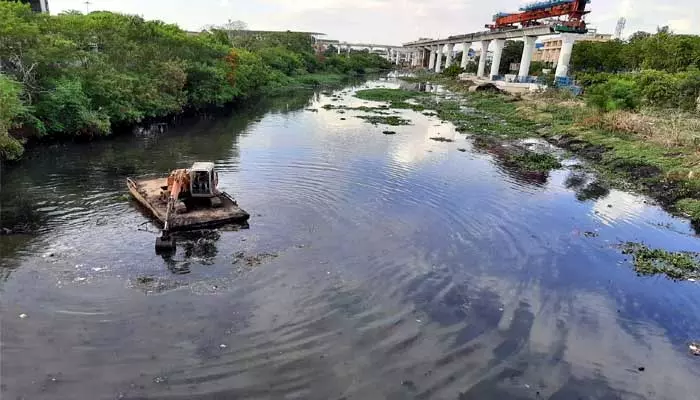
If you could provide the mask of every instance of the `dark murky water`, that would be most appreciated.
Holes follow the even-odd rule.
[[[540,399],[700,399],[700,359],[688,355],[687,342],[700,336],[700,289],[695,282],[674,283],[662,277],[637,277],[615,245],[629,239],[673,250],[700,250],[700,244],[685,221],[674,219],[641,198],[624,192],[600,190],[576,169],[564,168],[537,180],[502,167],[492,153],[476,149],[448,124],[412,111],[402,111],[414,124],[392,128],[397,135],[381,135],[385,127],[370,125],[348,113],[319,108],[324,104],[364,105],[345,88],[342,101],[331,101],[330,95],[301,93],[274,99],[235,116],[189,123],[164,132],[91,143],[42,148],[2,175],[3,227],[28,222],[38,233],[2,237],[2,399]],[[180,236],[178,253],[170,260],[154,255],[155,226],[124,198],[124,177],[186,167],[196,160],[214,160],[219,168],[221,184],[251,214],[250,229]],[[430,141],[436,134],[456,138],[454,144]],[[373,82],[368,85],[398,86],[395,82]]]

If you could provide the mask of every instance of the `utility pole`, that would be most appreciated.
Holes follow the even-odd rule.
[[[83,3],[86,5],[86,15],[89,14],[89,5],[92,4],[89,0],[87,0]]]
[[[627,22],[625,17],[621,17],[618,21],[616,26],[614,38],[617,39],[622,39],[623,32]]]

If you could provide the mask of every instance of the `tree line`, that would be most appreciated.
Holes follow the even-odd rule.
[[[392,67],[390,63],[377,55],[364,52],[316,55],[310,35],[291,32],[248,34],[215,29],[195,34],[184,31],[175,25],[145,20],[141,17],[108,12],[95,12],[85,15],[78,12],[67,12],[55,16],[33,13],[28,5],[0,0],[0,131],[0,159],[11,160],[21,157],[26,141],[37,138],[65,138],[102,136],[143,121],[208,107],[218,107],[269,91],[300,83],[318,83],[318,73],[358,74]]]
[[[666,27],[662,27],[653,34],[645,32],[637,32],[626,41],[616,40],[605,42],[578,42],[574,45],[571,64],[576,80],[587,89],[591,103],[602,110],[635,109],[641,106],[648,106],[679,109],[689,111],[700,110],[700,36],[675,34]]]

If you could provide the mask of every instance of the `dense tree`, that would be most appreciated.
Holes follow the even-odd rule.
[[[643,69],[651,69],[670,72],[680,72],[692,68],[700,68],[700,36],[678,35],[672,33],[666,26],[658,29],[657,33],[651,34],[644,32],[638,32],[632,35],[627,42],[616,41],[602,42],[577,42],[574,46],[572,57],[572,66],[575,71],[582,72],[610,72],[631,71]]]
[[[616,72],[625,69],[625,65],[622,52],[625,45],[620,41],[616,40],[607,42],[590,42],[584,41],[576,43],[572,52],[571,65],[574,70],[584,72]]]
[[[109,134],[115,126],[137,123],[145,119],[163,117],[188,109],[218,106],[257,94],[268,88],[278,88],[293,83],[295,78],[312,72],[363,73],[370,69],[390,67],[389,63],[375,54],[359,53],[327,56],[322,63],[314,53],[311,36],[301,33],[285,32],[260,34],[242,30],[243,26],[235,21],[225,28],[192,35],[171,24],[155,21],[147,21],[140,17],[107,12],[95,12],[85,15],[78,12],[67,12],[54,16],[31,12],[29,6],[13,2],[0,1],[0,123],[0,153],[3,159],[17,158],[21,153],[21,141],[16,139],[48,134],[54,136],[92,136]]]

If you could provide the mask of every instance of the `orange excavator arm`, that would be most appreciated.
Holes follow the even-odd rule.
[[[170,215],[180,194],[184,189],[188,189],[190,184],[190,177],[189,170],[185,169],[178,169],[171,172],[167,179],[167,185],[169,192],[164,228],[163,235],[167,235],[169,225]]]

